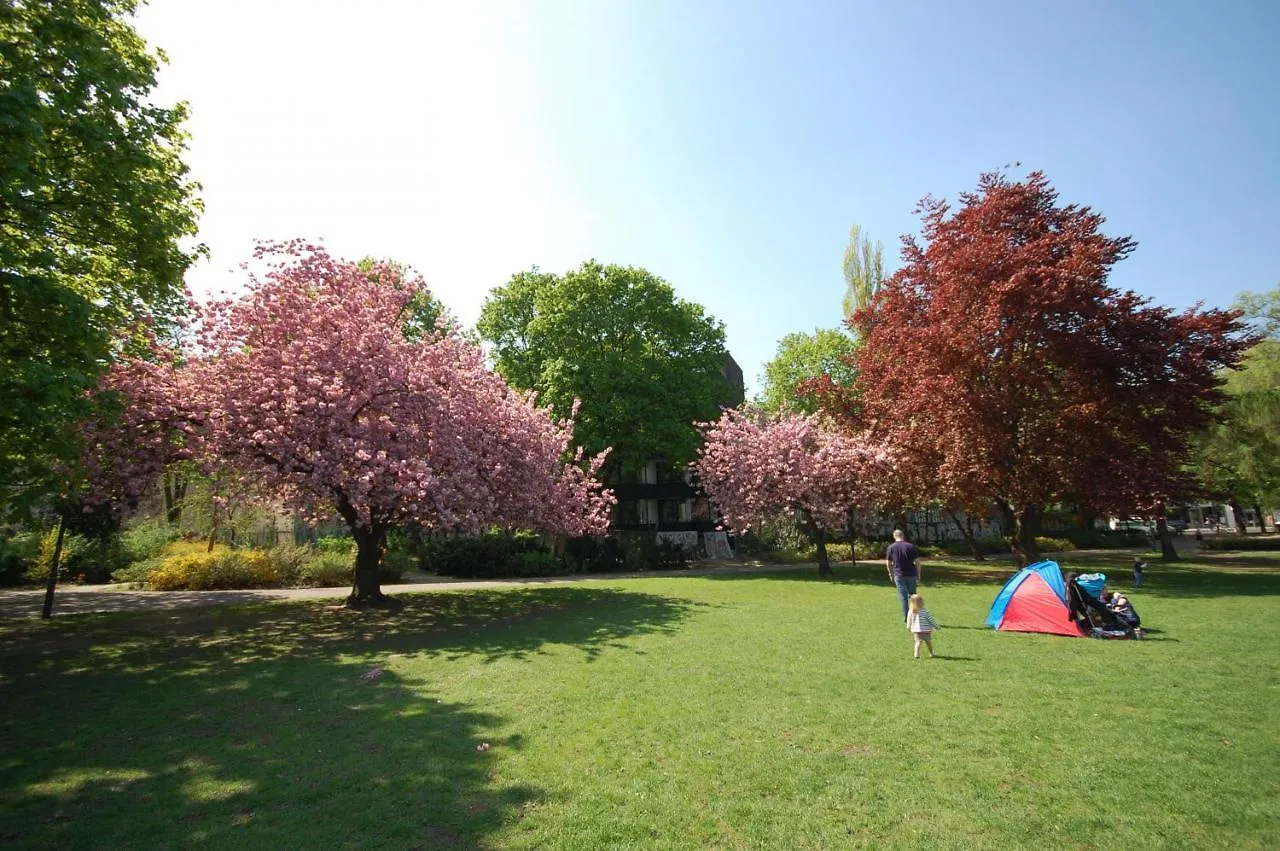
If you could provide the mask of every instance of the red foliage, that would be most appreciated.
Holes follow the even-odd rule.
[[[1040,172],[1019,183],[993,172],[982,177],[976,192],[962,194],[958,211],[935,199],[922,200],[922,242],[904,237],[904,267],[885,283],[870,307],[850,320],[863,343],[858,355],[856,396],[863,421],[892,446],[915,455],[904,467],[904,480],[915,479],[916,499],[936,497],[969,505],[989,497],[1020,527],[1044,504],[1074,498],[1098,508],[1136,507],[1160,501],[1184,485],[1178,473],[1188,453],[1188,437],[1207,422],[1218,396],[1216,371],[1237,361],[1246,343],[1235,313],[1192,309],[1179,314],[1107,285],[1108,271],[1135,248],[1133,239],[1101,234],[1103,217],[1084,207],[1059,205],[1057,195]]]

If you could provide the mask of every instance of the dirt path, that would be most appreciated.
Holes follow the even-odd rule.
[[[110,586],[60,586],[55,594],[54,616],[97,612],[144,611],[281,600],[346,598],[351,587],[217,591],[139,591]],[[722,566],[675,571],[584,575],[580,576],[498,580],[459,581],[446,578],[424,577],[412,583],[383,586],[383,591],[390,595],[441,590],[513,587],[524,585],[570,584],[585,581],[651,577],[700,576],[718,574],[795,570],[817,571],[813,564],[783,565],[737,563]],[[39,617],[44,597],[43,589],[0,589],[0,620]]]

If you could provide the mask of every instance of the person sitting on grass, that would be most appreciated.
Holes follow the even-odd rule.
[[[1115,592],[1112,596],[1110,603],[1110,609],[1117,619],[1137,632],[1141,627],[1141,619],[1128,598],[1119,592]]]
[[[927,647],[931,659],[935,657],[931,639],[932,632],[939,628],[939,624],[924,606],[923,598],[918,594],[911,594],[908,600],[909,611],[906,624],[908,630],[914,634],[914,658],[920,658],[920,647],[923,642]]]

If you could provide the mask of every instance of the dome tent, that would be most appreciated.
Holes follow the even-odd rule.
[[[1007,582],[996,597],[985,623],[998,630],[1045,633],[1081,637],[1082,633],[1070,615],[1066,586],[1059,565],[1052,561],[1043,561],[1023,568]]]

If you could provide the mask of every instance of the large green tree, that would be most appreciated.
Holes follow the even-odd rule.
[[[1268,293],[1242,293],[1235,306],[1265,338],[1249,349],[1238,366],[1224,374],[1225,400],[1221,407],[1221,417],[1204,433],[1197,457],[1197,467],[1202,480],[1215,496],[1226,500],[1233,506],[1239,527],[1243,529],[1242,507],[1246,504],[1259,510],[1280,504],[1280,286]]]
[[[728,361],[722,324],[706,314],[701,306],[677,298],[670,284],[643,269],[590,262],[562,275],[533,270],[515,275],[508,283],[493,290],[483,307],[476,330],[489,345],[497,371],[513,386],[533,391],[561,417],[568,417],[579,402],[574,438],[591,454],[613,447],[609,470],[628,468],[647,459],[661,458],[678,467],[693,460],[700,439],[693,423],[714,420],[721,405],[741,402],[721,373]]]
[[[58,489],[77,452],[75,423],[85,414],[85,392],[120,350],[124,330],[143,320],[160,329],[186,309],[182,275],[195,255],[179,242],[195,233],[199,205],[183,159],[185,106],[159,108],[148,101],[161,55],[150,51],[128,21],[137,5],[133,0],[0,0],[0,400],[0,506],[19,513],[34,500]]]
[[[756,403],[769,413],[816,413],[820,405],[821,391],[814,386],[815,382],[829,382],[837,386],[850,386],[856,373],[851,365],[855,349],[855,341],[841,330],[820,328],[811,333],[797,332],[786,335],[779,342],[774,358],[766,364],[761,390]]]

